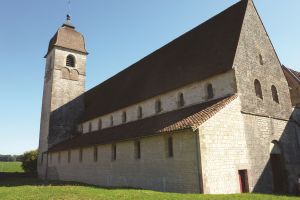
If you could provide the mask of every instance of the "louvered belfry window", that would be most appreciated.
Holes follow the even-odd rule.
[[[68,55],[66,61],[66,66],[71,67],[75,67],[75,57],[72,55]]]

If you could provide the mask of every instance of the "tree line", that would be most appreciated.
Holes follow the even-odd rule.
[[[17,162],[15,161],[21,162],[22,160],[22,155],[1,155],[0,153],[0,162]]]

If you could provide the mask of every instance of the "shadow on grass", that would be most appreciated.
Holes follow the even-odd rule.
[[[119,187],[109,187],[99,186],[81,183],[76,182],[62,181],[56,181],[44,180],[38,179],[36,175],[35,174],[25,173],[0,173],[0,187],[6,187],[27,186],[84,186],[92,188],[106,189],[111,190],[121,189],[132,190],[144,190],[140,188]]]

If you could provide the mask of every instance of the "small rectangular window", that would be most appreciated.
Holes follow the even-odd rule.
[[[50,153],[50,163],[52,163],[52,153]]]
[[[98,158],[98,149],[95,145],[94,150],[94,162],[97,162]]]
[[[83,151],[82,147],[79,151],[79,162],[82,162],[83,156]]]
[[[71,161],[71,150],[69,150],[68,153],[68,163],[72,162]]]
[[[170,136],[168,139],[167,144],[168,142],[168,157],[173,157],[174,153],[173,155],[173,138]]]
[[[112,147],[112,160],[115,161],[117,157],[117,149],[116,144],[113,144]]]
[[[134,147],[135,157],[135,159],[140,159],[141,157],[141,146],[140,141],[135,141],[134,145],[135,149]]]

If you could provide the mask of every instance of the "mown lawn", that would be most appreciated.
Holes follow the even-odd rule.
[[[0,162],[0,172],[10,172],[8,173],[13,172],[11,173],[16,172],[23,172],[23,170],[21,166],[21,162]]]
[[[188,194],[165,193],[146,190],[128,189],[108,189],[85,185],[81,185],[74,183],[51,182],[45,183],[33,178],[9,178],[0,180],[0,199],[11,200],[23,199],[26,200],[40,200],[52,199],[77,200],[81,199],[98,200],[130,200],[134,199],[143,200],[181,200],[185,199],[190,200],[252,200],[299,200],[299,197],[291,197],[270,195],[252,194],[228,195],[210,195]]]

